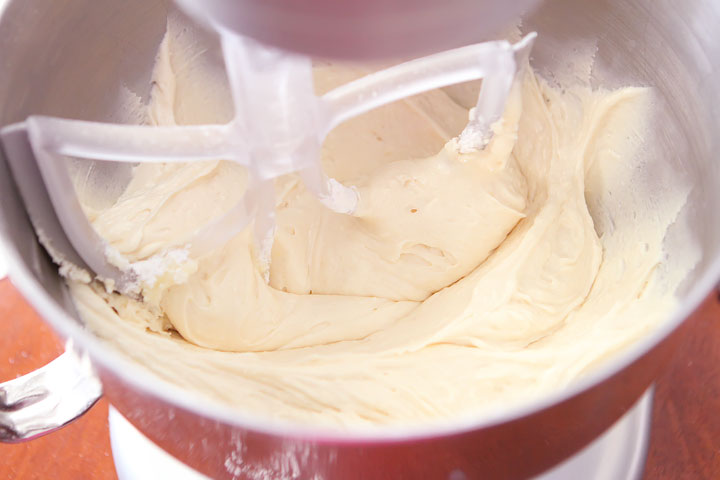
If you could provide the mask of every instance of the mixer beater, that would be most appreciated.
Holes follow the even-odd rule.
[[[485,42],[438,53],[381,70],[339,87],[319,97],[314,94],[311,58],[266,46],[214,22],[210,23],[220,37],[235,110],[235,118],[226,125],[166,126],[119,125],[32,115],[21,123],[3,128],[0,135],[15,177],[41,241],[60,265],[72,265],[73,274],[91,278],[90,271],[110,288],[139,298],[144,285],[155,280],[142,274],[148,263],[127,261],[96,233],[81,207],[62,156],[114,162],[189,162],[224,159],[243,165],[248,171],[249,183],[243,199],[222,216],[176,243],[191,256],[199,256],[221,246],[252,223],[260,265],[268,267],[275,223],[273,179],[293,172],[300,176],[308,189],[328,208],[352,216],[361,200],[353,187],[344,185],[323,173],[319,151],[326,135],[338,124],[370,110],[428,90],[482,78],[483,83],[468,125],[457,139],[461,153],[484,148],[492,135],[492,125],[500,119],[513,82],[537,35],[530,33],[514,45],[506,41]]]

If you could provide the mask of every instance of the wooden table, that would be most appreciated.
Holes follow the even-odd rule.
[[[657,382],[650,449],[645,474],[645,480],[720,479],[720,300],[715,292],[692,317],[689,336],[665,375]],[[116,479],[109,442],[107,418],[108,406],[106,400],[101,400],[79,420],[59,431],[27,443],[15,445],[0,445],[0,479],[19,479],[28,480],[52,478],[57,480]],[[14,378],[45,364],[62,351],[62,347],[54,336],[6,279],[0,282],[0,382]]]

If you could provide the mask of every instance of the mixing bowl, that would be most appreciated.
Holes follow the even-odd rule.
[[[669,231],[667,263],[672,264],[686,244],[700,249],[698,262],[678,289],[679,307],[658,329],[565,389],[489,417],[418,428],[385,428],[372,432],[339,432],[269,422],[209,401],[201,396],[165,383],[103,345],[79,322],[62,280],[37,241],[4,159],[0,157],[0,238],[7,255],[12,282],[60,336],[73,341],[73,349],[90,360],[94,370],[77,368],[77,358],[68,356],[54,369],[54,384],[79,385],[78,377],[100,378],[105,397],[140,431],[174,456],[203,473],[216,478],[522,478],[541,472],[582,448],[624,414],[659,374],[681,338],[683,320],[695,309],[720,276],[720,163],[715,154],[720,145],[720,86],[716,76],[720,71],[720,4],[712,1],[634,0],[558,0],[545,2],[523,25],[541,35],[531,61],[542,72],[558,71],[565,60],[558,48],[596,48],[593,77],[598,86],[647,85],[655,88],[658,109],[651,157],[643,172],[661,186],[692,185],[692,189],[677,225]],[[164,32],[168,2],[160,0],[66,0],[20,0],[5,2],[0,20],[0,126],[19,121],[34,113],[113,122],[115,91],[122,86],[147,94],[155,52]],[[53,428],[71,418],[33,418],[36,434]],[[72,391],[63,398],[92,404],[93,389]],[[0,430],[6,440],[20,439],[7,423]],[[15,412],[32,401],[14,403]]]

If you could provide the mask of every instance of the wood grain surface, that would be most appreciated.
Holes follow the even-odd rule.
[[[657,383],[650,448],[644,476],[646,480],[689,480],[720,479],[720,300],[715,292],[690,319],[690,333],[670,367]],[[102,399],[80,419],[59,431],[23,444],[9,445],[0,444],[0,479],[116,480],[110,447],[107,419],[108,404]],[[62,351],[61,344],[6,279],[0,282],[0,382],[15,378],[47,363]]]

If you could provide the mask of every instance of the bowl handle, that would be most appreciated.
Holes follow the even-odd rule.
[[[71,422],[87,411],[102,395],[101,383],[93,370],[87,357],[78,355],[72,347],[72,342],[68,342],[65,353],[46,365],[28,374],[0,384],[0,442],[13,443],[24,441],[52,432]]]

